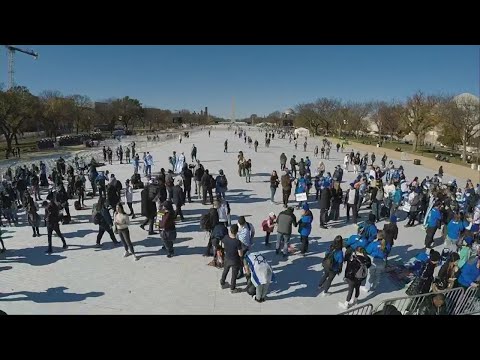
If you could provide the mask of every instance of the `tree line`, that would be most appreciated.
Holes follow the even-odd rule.
[[[0,90],[0,133],[4,136],[6,143],[6,159],[10,156],[14,142],[18,146],[18,137],[27,132],[43,131],[47,137],[55,137],[62,134],[89,132],[100,127],[104,130],[112,132],[119,123],[127,131],[139,127],[150,131],[163,129],[171,126],[172,112],[168,110],[144,107],[139,100],[128,96],[121,98],[111,98],[103,102],[94,102],[88,96],[76,94],[64,96],[58,91],[44,91],[38,96],[34,96],[26,87],[16,86],[6,91]],[[214,121],[215,117],[206,118],[188,110],[181,110],[179,114],[185,123],[193,123],[204,124]]]
[[[314,135],[333,134],[340,136],[345,134],[352,135],[357,137],[362,134],[368,134],[372,123],[376,125],[378,137],[402,138],[410,133],[414,136],[413,145],[413,151],[417,151],[419,145],[423,143],[425,137],[429,131],[436,130],[439,134],[438,141],[447,146],[454,147],[461,144],[463,155],[463,160],[466,161],[467,145],[474,145],[474,139],[478,144],[480,137],[479,101],[475,96],[462,96],[458,98],[444,95],[428,95],[419,91],[402,102],[395,101],[344,102],[340,99],[332,98],[320,98],[313,102],[303,103],[295,105],[294,125],[308,128]],[[267,116],[264,121],[280,124],[285,117],[277,111]]]

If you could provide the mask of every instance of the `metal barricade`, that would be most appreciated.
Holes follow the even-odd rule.
[[[480,313],[480,297],[479,288],[470,287],[465,291],[463,296],[457,304],[453,312],[454,315],[470,315]]]
[[[376,308],[374,312],[381,311],[387,305],[392,305],[404,315],[417,315],[420,307],[426,299],[435,295],[436,294],[444,294],[447,307],[447,314],[454,314],[456,309],[464,297],[464,288],[453,288],[455,289],[450,289],[433,293],[422,294],[411,296],[407,296],[383,300]]]
[[[348,310],[337,315],[372,315],[373,305],[369,303],[370,304],[366,304],[353,309]]]

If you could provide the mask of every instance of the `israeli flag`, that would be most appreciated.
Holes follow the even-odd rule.
[[[268,263],[265,257],[261,254],[257,252],[258,253],[249,253],[246,258],[249,267],[251,272],[251,280],[255,287],[260,285],[267,284],[274,281],[274,276],[273,271],[271,267]]]

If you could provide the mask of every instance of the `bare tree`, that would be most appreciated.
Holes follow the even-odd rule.
[[[75,125],[76,129],[76,133],[78,134],[81,127],[85,130],[90,130],[91,121],[90,123],[89,118],[91,119],[91,110],[93,106],[91,99],[88,96],[76,94],[67,97],[73,101],[73,112]]]
[[[41,108],[40,106],[39,116],[43,124],[47,136],[56,136],[62,132],[72,132],[73,124],[72,120],[74,111],[74,103],[72,99],[63,97],[61,93],[57,91],[43,91],[40,96]]]
[[[319,129],[324,129],[325,132],[329,132],[335,125],[338,120],[338,111],[341,107],[341,102],[336,99],[321,98],[312,103],[301,104],[296,106],[297,118],[297,122],[307,127],[314,132],[314,135],[319,135]]]
[[[401,115],[404,124],[407,129],[414,134],[415,138],[413,144],[413,151],[417,151],[419,139],[436,126],[439,122],[438,104],[442,101],[440,97],[431,95],[427,96],[420,91],[419,91],[412,96],[408,98]]]
[[[6,154],[7,159],[12,151],[12,142],[14,138],[17,142],[17,135],[22,134],[22,128],[26,120],[31,118],[34,116],[37,99],[32,95],[26,87],[16,86],[5,92],[0,91],[0,131],[4,136],[7,143]]]
[[[388,134],[392,139],[393,134],[397,133],[400,129],[401,117],[401,111],[402,107],[398,104],[395,104],[393,101],[388,103],[384,101],[379,102],[372,102],[372,114],[371,118],[377,127],[378,132],[378,136],[380,139],[383,135]]]
[[[344,121],[345,128],[348,132],[353,133],[357,138],[360,132],[368,132],[368,124],[367,117],[370,112],[372,107],[372,103],[349,102],[342,106],[346,111],[344,110],[342,114],[344,117],[345,123]]]
[[[453,140],[451,134],[452,130],[455,134],[455,138],[460,139],[462,146],[463,161],[467,161],[466,157],[467,153],[466,149],[469,142],[480,133],[479,102],[478,98],[470,94],[467,94],[448,99],[441,105],[442,122],[443,138]]]

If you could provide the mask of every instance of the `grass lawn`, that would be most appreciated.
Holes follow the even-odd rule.
[[[382,146],[375,151],[376,153],[377,158],[379,158],[383,155],[382,148],[394,150],[399,147],[402,151],[410,154],[413,156],[416,154],[430,158],[434,158],[438,154],[449,157],[450,163],[461,165],[468,167],[472,165],[464,163],[460,157],[461,153],[457,151],[453,151],[446,148],[436,147],[434,151],[432,147],[422,146],[418,146],[416,152],[413,152],[413,145],[402,142],[394,141],[385,141]],[[367,144],[369,145],[376,146],[377,142],[377,138],[365,137],[361,137],[357,138],[351,137],[336,138],[345,141],[349,141]],[[473,160],[477,160],[475,156]],[[452,153],[454,156],[450,156]]]

